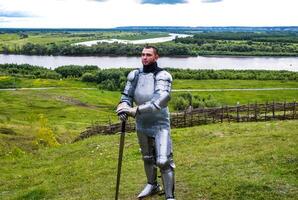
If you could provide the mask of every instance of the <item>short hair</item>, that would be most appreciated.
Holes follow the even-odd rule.
[[[144,49],[153,49],[153,50],[156,55],[159,55],[158,49],[154,46],[150,45],[146,45],[145,47],[144,45]]]

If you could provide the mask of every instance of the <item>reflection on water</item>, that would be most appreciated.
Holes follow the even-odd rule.
[[[298,71],[298,57],[235,57],[221,56],[219,57],[215,56],[209,57],[199,56],[197,57],[176,58],[170,57],[161,57],[158,61],[160,67],[162,67],[200,69],[236,69],[240,70],[249,69],[276,70],[283,70]],[[0,54],[0,63],[14,63],[21,64],[25,63],[33,65],[43,66],[51,69],[64,65],[96,65],[101,68],[117,68],[121,67],[130,68],[137,68],[141,66],[141,62],[139,57],[113,57],[103,56],[105,57],[86,56],[82,57],[66,56],[37,56],[15,55],[6,55]]]

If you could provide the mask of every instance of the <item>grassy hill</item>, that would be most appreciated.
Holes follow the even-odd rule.
[[[298,166],[298,150],[297,146],[298,140],[298,121],[273,121],[275,122],[217,124],[172,130],[176,168],[176,191],[177,199],[279,199],[296,199],[298,194],[297,170]],[[17,148],[0,156],[0,199],[98,199],[105,200],[114,199],[119,135],[92,137],[74,144],[67,144],[49,148],[42,148],[34,153],[27,153]],[[120,199],[134,199],[145,183],[145,177],[138,145],[135,133],[129,133],[126,137],[120,193]],[[156,196],[150,199],[163,199],[162,197]],[[0,133],[1,137],[6,136]]]
[[[15,79],[16,87],[37,88],[56,87],[46,90],[30,90],[0,91],[0,155],[5,154],[15,147],[19,148],[24,151],[30,152],[38,147],[31,144],[36,139],[38,133],[41,129],[41,121],[45,120],[45,125],[47,129],[52,131],[54,136],[60,144],[68,143],[72,140],[89,126],[95,123],[105,124],[118,121],[114,111],[121,95],[119,91],[110,91],[98,90],[94,84],[87,84],[78,80],[66,79],[62,80],[17,78],[6,76],[0,76],[0,83],[11,83],[11,79]],[[297,90],[280,90],[278,91],[223,91],[201,92],[192,92],[192,94],[205,98],[211,95],[218,102],[223,105],[234,105],[238,102],[242,104],[258,102],[274,101],[293,101],[298,98]],[[292,81],[269,81],[247,80],[174,80],[173,89],[200,89],[229,88],[298,88],[298,82]],[[173,92],[169,110],[173,111],[173,100],[182,92]],[[9,135],[5,133],[14,133]]]
[[[120,92],[99,90],[93,85],[70,79],[60,80],[15,78],[4,76],[0,76],[0,84],[7,86],[13,83],[15,87],[26,87],[31,88],[56,87],[45,90],[30,90],[0,91],[0,199],[99,199],[108,200],[114,198],[119,135],[103,136],[96,136],[71,145],[70,141],[88,126],[96,122],[106,123],[118,121],[113,111],[119,100]],[[226,123],[172,130],[177,176],[177,199],[294,199],[298,194],[297,171],[298,164],[297,159],[298,152],[297,143],[298,121],[276,121],[274,122],[231,124]],[[135,133],[127,134],[121,187],[121,199],[134,199],[145,182],[142,163]],[[298,98],[297,90],[280,90],[278,91],[233,91],[191,92],[204,97],[211,95],[222,104],[234,105],[238,101],[243,104],[256,101],[260,102],[271,101],[292,101]],[[173,89],[256,88],[298,88],[297,82],[293,81],[217,80],[176,80],[173,85]],[[42,141],[52,143],[49,148]],[[180,92],[173,92],[174,99]],[[151,199],[163,199],[158,196]],[[171,102],[170,109],[174,110]]]

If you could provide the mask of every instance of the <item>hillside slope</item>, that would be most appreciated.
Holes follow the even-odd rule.
[[[176,164],[176,191],[177,199],[295,199],[298,195],[297,169],[298,165],[298,121],[273,121],[275,122],[217,124],[188,128],[171,130],[174,143],[174,156]],[[52,148],[43,148],[32,154],[16,150],[0,157],[0,199],[98,199],[105,200],[114,199],[119,135],[112,135],[108,136],[96,136],[74,144],[67,144]],[[120,199],[135,199],[137,194],[145,182],[141,158],[135,133],[131,133],[126,136],[120,194]],[[164,199],[160,196],[156,196],[151,199]]]

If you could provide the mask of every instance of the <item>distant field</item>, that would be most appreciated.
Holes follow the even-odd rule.
[[[71,44],[79,42],[89,41],[92,40],[109,39],[113,38],[131,40],[147,39],[151,38],[162,37],[168,36],[168,33],[150,32],[151,33],[139,32],[125,32],[117,31],[113,32],[85,32],[69,33],[65,32],[49,33],[38,33],[40,32],[34,33],[35,32],[26,33],[25,38],[23,34],[11,33],[0,34],[0,52],[4,46],[12,50],[22,47],[25,43],[31,43],[44,45],[52,43],[59,44]]]
[[[202,199],[217,199],[221,200],[238,199],[275,199],[292,200],[297,199],[298,193],[297,171],[298,163],[298,150],[297,146],[298,140],[298,121],[275,121],[273,122],[245,123],[224,123],[172,130],[172,134],[174,149],[174,156],[176,167],[176,198],[185,200]],[[1,156],[0,163],[0,199],[10,200],[15,199],[80,199],[84,200],[95,199],[107,200],[114,199],[119,135],[112,135],[108,136],[96,136],[74,144],[67,144],[51,148],[42,148],[33,154],[24,152],[17,147]],[[126,134],[120,192],[120,199],[134,200],[145,183],[145,177],[137,139],[135,133]],[[10,135],[0,134],[1,140],[10,138]],[[150,199],[161,200],[163,196],[156,196]]]

